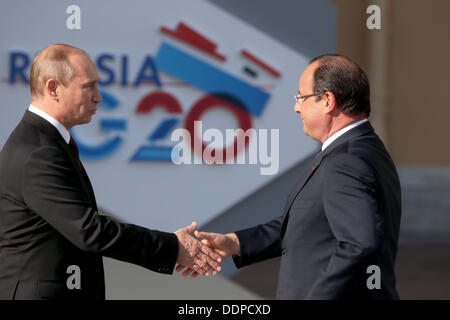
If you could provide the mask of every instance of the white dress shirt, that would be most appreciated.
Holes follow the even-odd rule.
[[[65,128],[65,126],[45,112],[31,104],[29,105],[28,111],[32,112],[48,121],[50,123],[56,128],[66,142],[68,144],[70,140],[70,135],[69,131]]]
[[[365,119],[352,123],[336,132],[324,141],[324,142],[321,149],[324,151],[326,147],[327,147],[335,140],[343,134],[348,131],[363,123],[368,121],[367,117],[366,119]]]

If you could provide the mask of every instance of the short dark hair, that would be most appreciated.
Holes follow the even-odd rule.
[[[310,64],[316,61],[320,64],[315,70],[313,76],[313,85],[314,93],[319,93],[329,91],[335,95],[338,107],[345,114],[351,116],[360,115],[364,114],[367,118],[370,114],[370,89],[368,79],[365,73],[361,67],[350,59],[340,54],[323,54],[311,60]],[[320,100],[320,97],[315,98]]]

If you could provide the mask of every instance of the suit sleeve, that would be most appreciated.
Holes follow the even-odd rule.
[[[236,232],[240,242],[240,248],[241,254],[238,256],[233,256],[234,263],[238,268],[281,255],[281,241],[280,236],[283,216],[282,216],[265,224],[258,225],[254,227],[237,231]]]
[[[378,213],[376,197],[376,180],[373,169],[363,160],[355,156],[347,154],[343,154],[335,157],[327,164],[323,192],[323,200],[324,210],[331,229],[337,241],[337,245],[326,268],[322,270],[306,298],[311,299],[337,299],[351,284],[355,277],[362,274],[363,259],[378,248],[381,243],[381,224]]]
[[[25,165],[22,180],[22,191],[25,203],[31,211],[39,215],[63,236],[83,251],[95,253],[139,265],[157,272],[169,274],[173,272],[178,252],[178,241],[175,234],[151,230],[131,224],[120,223],[108,217],[100,215],[86,196],[81,187],[78,175],[73,168],[68,157],[63,150],[55,147],[40,147],[31,154]]]

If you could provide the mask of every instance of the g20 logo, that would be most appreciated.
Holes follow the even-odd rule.
[[[186,115],[184,122],[184,127],[190,134],[191,151],[198,152],[197,156],[202,157],[204,151],[207,147],[199,134],[195,129],[194,123],[201,120],[202,116],[208,111],[214,108],[220,108],[232,113],[236,119],[239,127],[244,132],[253,127],[251,115],[260,116],[270,96],[267,92],[244,81],[164,41],[158,50],[154,61],[148,56],[145,63],[152,67],[156,84],[162,86],[157,73],[160,70],[194,87],[207,93],[193,104]],[[157,141],[166,137],[179,122],[182,108],[176,97],[169,93],[161,90],[157,90],[148,94],[141,99],[136,108],[135,113],[140,114],[151,113],[156,107],[161,107],[172,116],[162,121],[150,135],[147,144],[140,147],[131,157],[131,161],[172,161],[171,157],[173,146],[164,146],[156,145]],[[122,142],[121,138],[116,136],[95,147],[89,147],[78,140],[80,155],[89,159],[101,159],[110,155],[118,149]],[[211,152],[222,155],[232,154],[234,158],[247,146],[249,137],[245,137],[244,144],[238,143],[236,136],[233,143],[227,145],[221,150],[215,150]],[[126,130],[126,124],[123,120],[111,119],[101,121],[101,130]],[[111,109],[118,105],[117,100],[108,93],[102,92],[106,107]],[[246,51],[243,51],[243,55],[269,68]],[[222,60],[226,57],[212,52]],[[193,148],[197,144],[202,148]],[[272,73],[277,72],[270,69]],[[279,77],[279,73],[274,74]]]

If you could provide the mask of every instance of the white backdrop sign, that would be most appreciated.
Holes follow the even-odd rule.
[[[269,182],[313,151],[315,143],[303,134],[301,120],[293,111],[294,103],[293,95],[297,93],[299,76],[308,63],[306,58],[231,15],[204,1],[198,0],[108,1],[76,1],[79,10],[67,10],[71,1],[13,1],[2,3],[0,13],[0,68],[2,105],[0,109],[0,148],[31,102],[27,81],[32,60],[38,51],[53,43],[66,43],[84,49],[95,63],[101,79],[100,85],[103,101],[92,123],[74,128],[71,132],[77,140],[82,158],[93,184],[98,203],[101,207],[126,221],[157,229],[174,230],[195,220],[204,223]],[[175,165],[171,160],[171,153],[177,142],[170,140],[176,129],[187,129],[193,141],[183,140],[188,148],[198,143],[190,164]],[[196,164],[207,147],[215,147],[216,157],[221,148],[231,150],[231,159],[246,164]],[[255,129],[245,147],[236,151],[225,139],[227,128]],[[194,123],[202,120],[202,133],[215,127],[215,139],[200,141],[201,134]],[[275,163],[276,139],[275,132],[279,133],[279,163]],[[256,163],[250,161],[249,150],[259,151]],[[269,174],[261,174],[261,168],[273,168]]]

